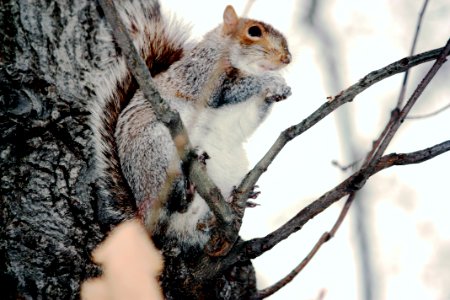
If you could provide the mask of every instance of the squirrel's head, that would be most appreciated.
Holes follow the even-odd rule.
[[[230,37],[230,47],[229,52],[231,65],[236,68],[248,73],[257,75],[267,71],[276,71],[286,66],[291,60],[291,55],[289,51],[286,39],[282,34],[271,26],[263,22],[255,20],[238,17],[233,7],[229,4],[225,10],[223,16],[223,35]]]

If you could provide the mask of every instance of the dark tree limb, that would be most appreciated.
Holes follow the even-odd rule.
[[[208,246],[208,252],[214,255],[222,255],[228,252],[238,237],[238,232],[242,218],[236,219],[238,215],[233,213],[232,209],[212,180],[210,180],[203,165],[195,158],[195,152],[189,141],[189,137],[180,117],[178,112],[172,110],[160,95],[154,84],[150,73],[144,61],[137,51],[127,30],[116,9],[112,0],[98,0],[108,22],[114,30],[112,32],[125,57],[129,69],[138,83],[140,88],[143,92],[145,98],[151,103],[157,117],[169,130],[176,146],[178,154],[183,163],[189,167],[189,177],[196,186],[196,191],[204,198],[215,215],[217,224],[214,228],[218,231],[211,240],[211,242]]]
[[[404,165],[420,163],[435,157],[450,150],[450,140],[440,144],[418,151],[410,153],[396,154],[395,153],[384,156],[376,160],[375,164],[361,169],[349,177],[338,185],[304,208],[296,215],[278,229],[263,238],[257,238],[244,242],[242,248],[243,252],[241,256],[252,259],[261,255],[272,248],[293,233],[301,229],[307,222],[327,208],[332,204],[346,195],[361,189],[369,177],[382,170],[395,165]]]
[[[362,188],[368,178],[377,172],[396,163],[394,159],[391,165],[386,163],[380,158],[408,113],[423,91],[445,61],[450,51],[450,38],[445,46],[440,52],[436,61],[431,68],[408,101],[403,109],[397,114],[393,114],[385,129],[378,140],[375,144],[373,149],[367,156],[366,160],[360,170],[332,190],[325,194],[320,198],[309,205],[301,211],[293,218],[280,228],[262,239],[256,239],[248,242],[252,251],[252,256],[256,257],[260,255],[294,232],[300,230],[304,224],[334,202],[338,200],[347,194],[352,193]],[[442,153],[442,149],[446,150],[449,145],[447,142],[427,149],[409,154],[404,154],[403,157],[410,157],[409,163],[423,162],[425,158],[422,153],[430,153],[429,159]]]
[[[369,177],[378,172],[375,165],[369,165],[370,162],[379,160],[374,155],[379,143],[374,143],[374,149],[367,155],[372,159],[367,159],[362,168],[333,189],[303,209],[294,217],[281,227],[265,237],[253,239],[245,242],[241,241],[236,244],[228,255],[222,259],[205,262],[201,263],[205,265],[195,274],[199,278],[205,278],[211,269],[225,269],[239,261],[253,259],[261,255],[292,234],[302,228],[304,224],[343,197],[361,189]],[[356,84],[344,91],[332,102],[325,103],[311,115],[300,123],[285,130],[264,157],[247,176],[241,184],[235,196],[237,202],[245,193],[241,188],[253,180],[257,180],[285,145],[292,139],[307,130],[339,106],[331,106],[335,103],[343,104],[350,101],[367,87],[367,82],[373,84],[398,72],[406,70],[405,65],[411,67],[430,60],[445,57],[449,54],[445,47],[400,60],[382,69],[370,73]],[[393,128],[390,124],[395,121],[390,121],[382,135],[383,136]],[[438,60],[437,64],[442,64],[443,60]],[[418,87],[418,89],[423,91],[423,87]],[[387,70],[396,70],[396,72],[391,72]],[[435,156],[430,156],[429,159]]]
[[[398,107],[393,111],[391,115],[391,120],[386,128],[390,127],[389,128],[384,136],[379,140],[382,140],[380,144],[372,156],[368,156],[367,161],[371,160],[373,161],[378,158],[381,157],[397,131],[416,102],[427,86],[440,68],[446,61],[450,51],[450,38],[441,53],[429,71],[422,80],[417,87],[412,95],[403,108],[397,115]],[[374,165],[374,162],[370,163]]]
[[[195,277],[205,281],[213,270],[220,272],[241,261],[246,261],[260,256],[271,249],[280,242],[301,229],[310,220],[322,212],[334,203],[343,197],[349,195],[345,205],[332,229],[328,232],[324,233],[307,256],[287,277],[266,290],[261,291],[255,295],[255,299],[259,299],[275,292],[275,289],[279,289],[287,283],[304,268],[323,244],[333,237],[335,233],[344,219],[353,200],[354,193],[363,187],[368,178],[382,170],[397,165],[405,165],[421,163],[446,152],[450,151],[450,140],[444,142],[425,149],[409,153],[398,154],[394,153],[384,156],[376,160],[376,164],[372,166],[366,166],[353,174],[334,188],[330,190],[304,208],[295,216],[279,228],[266,236],[261,238],[257,238],[246,241],[238,241],[228,255],[224,257],[218,258],[205,257],[199,264],[202,267],[197,269]]]
[[[294,279],[306,266],[312,259],[321,247],[332,238],[333,238],[346,216],[356,195],[356,191],[349,194],[349,195],[335,223],[329,232],[324,232],[316,243],[307,255],[298,266],[291,271],[288,275],[269,287],[257,292],[255,299],[263,299],[275,293]],[[421,163],[425,161],[450,150],[450,141],[446,141],[442,143],[429,148],[407,154],[398,154],[394,153],[384,156],[377,164],[378,167],[375,172],[377,172],[395,165],[404,165]]]
[[[304,259],[288,274],[283,278],[274,284],[262,290],[259,290],[253,299],[263,299],[275,293],[293,280],[306,266],[324,244],[334,237],[337,231],[344,220],[355,198],[356,192],[351,192],[348,197],[335,223],[329,232],[324,232]],[[406,154],[397,154],[395,153],[384,156],[378,163],[379,169],[377,172],[383,169],[396,165],[404,165],[421,163],[445,152],[450,150],[450,140],[426,149]]]
[[[264,156],[247,175],[236,190],[236,202],[242,202],[249,193],[261,175],[266,171],[268,167],[285,145],[294,138],[302,134],[343,104],[350,102],[359,94],[374,84],[393,75],[403,72],[417,65],[433,60],[437,59],[442,52],[444,48],[439,48],[433,50],[402,59],[376,71],[371,72],[361,79],[355,84],[346,89],[336,96],[330,101],[323,104],[314,112],[308,117],[301,122],[288,128],[282,132],[268,151]]]
[[[199,192],[207,201],[218,220],[218,228],[222,228],[219,234],[225,236],[225,245],[213,245],[214,248],[226,248],[219,250],[221,254],[228,252],[237,237],[240,226],[242,214],[234,214],[226,202],[218,189],[211,180],[207,180],[208,176],[202,167],[195,160],[187,161],[191,156],[192,150],[184,127],[178,114],[171,111],[159,94],[152,83],[151,76],[143,61],[133,46],[127,31],[110,0],[99,0],[109,22],[119,29],[113,32],[126,57],[130,70],[138,82],[146,97],[152,103],[159,118],[169,129],[173,138],[177,139],[180,135],[186,143],[178,151],[182,160],[193,167],[189,170],[196,170],[190,176],[198,186]],[[354,85],[345,90],[328,102],[324,104],[309,117],[302,122],[285,130],[263,158],[246,177],[237,188],[233,202],[237,208],[244,208],[252,187],[285,145],[291,140],[311,127],[341,105],[353,100],[355,96],[377,82],[388,77],[408,69],[418,64],[425,62],[434,58],[439,54],[441,49],[437,49],[406,58],[389,65],[384,68],[370,73]]]
[[[324,243],[328,242],[332,238],[333,238],[346,216],[352,204],[355,197],[356,193],[351,193],[347,199],[345,204],[338,218],[330,231],[324,232],[316,243],[307,255],[296,268],[295,268],[287,275],[276,283],[267,288],[264,289],[257,292],[255,299],[262,299],[267,297],[275,293],[294,279],[306,266],[312,259]]]
[[[158,119],[166,125],[174,139],[181,135],[186,143],[181,143],[181,147],[189,146],[189,140],[186,131],[179,115],[176,111],[171,110],[169,106],[160,95],[154,83],[150,73],[144,61],[137,51],[129,34],[125,26],[118,13],[112,0],[98,0],[108,22],[114,30],[110,30],[123,53],[130,71],[138,83],[140,88],[143,92],[146,99],[151,103],[156,115]],[[180,156],[184,154],[184,149],[177,149]]]
[[[399,106],[394,110],[388,123],[378,139],[374,142],[372,150],[368,153],[360,171],[366,169],[370,172],[374,172],[370,176],[383,169],[394,165],[416,163],[422,162],[429,157],[433,157],[442,153],[446,149],[445,145],[450,146],[450,142],[448,141],[427,149],[408,154],[393,154],[383,157],[385,159],[379,159],[384,152],[409,112],[416,102],[421,94],[440,68],[445,63],[446,58],[450,51],[450,38],[446,45],[428,73],[425,76],[401,111],[399,111]],[[272,286],[257,293],[261,299],[274,293],[292,280],[306,265],[325,242],[332,238],[346,216],[358,190],[363,186],[355,190],[351,191],[345,204],[333,228],[328,232],[324,233],[305,259],[292,271],[284,278]],[[400,100],[397,105],[402,105]],[[366,184],[365,180],[360,183]],[[402,90],[405,86],[406,85],[402,85]]]

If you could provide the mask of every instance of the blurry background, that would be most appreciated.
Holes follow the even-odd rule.
[[[321,295],[328,299],[450,299],[450,154],[446,153],[420,165],[390,168],[372,177],[361,192],[336,237],[326,244],[299,276],[269,299],[319,299]],[[276,105],[271,115],[249,142],[248,149],[252,164],[259,160],[283,129],[299,122],[320,106],[328,96],[335,95],[371,71],[381,68],[409,54],[419,14],[423,6],[423,0],[340,1],[290,0],[276,1],[256,0],[250,8],[248,16],[271,24],[287,36],[294,60],[284,74],[294,93],[289,99]],[[347,104],[292,142],[285,148],[258,183],[262,193],[256,201],[262,206],[247,210],[241,235],[246,239],[263,236],[280,226],[306,205],[336,185],[350,174],[332,165],[333,160],[345,166],[363,158],[386,123],[397,101],[404,74],[399,74],[377,84],[358,96],[353,103]],[[260,289],[269,286],[290,272],[306,255],[323,232],[331,228],[343,204],[342,200],[308,223],[298,233],[254,261]],[[450,138],[450,108],[428,118],[406,120],[386,152],[408,152],[426,148]],[[221,22],[223,10],[227,4],[232,4],[240,15],[245,11],[248,1],[164,0],[162,6],[192,25],[194,35],[200,37]],[[444,46],[450,35],[450,1],[433,0],[428,3],[422,23],[415,53],[421,52]],[[424,93],[410,115],[418,116],[434,112],[450,104],[450,64],[446,63]],[[411,70],[406,93],[407,99],[433,63],[427,63]]]

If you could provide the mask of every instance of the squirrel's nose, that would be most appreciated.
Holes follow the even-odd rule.
[[[289,64],[291,61],[291,54],[289,53],[285,54],[284,53],[281,57],[280,61],[284,64]]]

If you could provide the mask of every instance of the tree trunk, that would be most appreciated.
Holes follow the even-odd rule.
[[[100,20],[99,10],[95,1],[49,1],[4,1],[0,7],[0,187],[0,282],[2,298],[53,298],[57,299],[78,298],[80,285],[84,279],[100,274],[100,270],[90,259],[91,252],[112,226],[130,215],[126,211],[106,209],[104,200],[96,184],[96,176],[93,170],[93,159],[88,105],[95,100],[94,85],[89,76],[99,68],[97,53],[104,51],[105,44],[96,36]],[[225,299],[249,298],[255,290],[255,277],[252,265],[247,261],[233,267],[224,274],[214,274],[208,282],[186,284],[186,271],[193,262],[187,259],[173,257],[167,260],[162,284],[167,297],[176,299],[183,295],[194,298]]]
[[[1,244],[0,251],[1,287],[8,287],[9,297],[54,298],[72,298],[77,296],[81,280],[98,273],[98,269],[90,260],[90,253],[104,236],[97,219],[97,209],[92,168],[90,141],[91,132],[87,123],[89,115],[85,105],[94,98],[92,83],[86,82],[84,75],[96,66],[92,59],[95,48],[95,27],[97,12],[94,5],[76,1],[72,6],[53,1],[11,1],[0,6],[0,20],[2,33],[0,87],[1,103],[0,142],[1,204]]]

